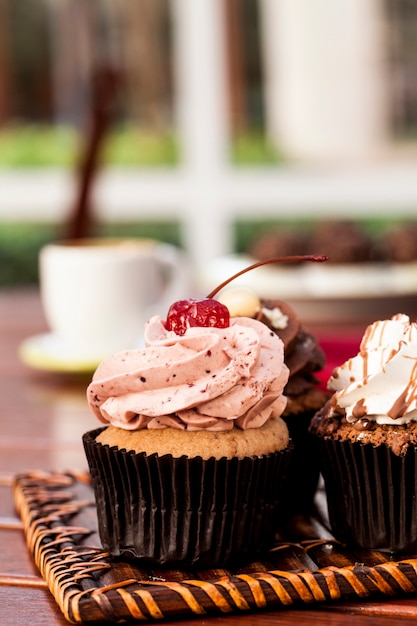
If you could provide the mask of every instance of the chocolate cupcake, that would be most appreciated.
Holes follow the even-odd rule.
[[[309,432],[310,421],[316,412],[327,401],[329,394],[321,388],[317,373],[323,369],[326,361],[325,355],[316,338],[303,327],[296,313],[288,303],[278,300],[261,300],[254,294],[244,289],[229,289],[220,295],[220,300],[227,305],[232,312],[251,316],[268,326],[281,340],[284,346],[284,361],[289,371],[289,379],[283,390],[288,402],[281,416],[287,424],[294,449],[285,485],[285,494],[282,499],[285,504],[285,517],[291,518],[294,514],[311,515],[314,511],[314,497],[319,479],[318,445],[316,439]]]
[[[145,348],[116,354],[102,363],[95,373],[87,392],[90,407],[100,421],[112,425],[85,434],[83,438],[97,504],[99,532],[104,547],[115,557],[131,558],[159,566],[190,565],[198,567],[217,567],[248,560],[273,543],[280,509],[281,488],[292,449],[286,424],[280,416],[287,403],[283,391],[288,379],[281,340],[259,321],[242,317],[221,322],[221,328],[200,325],[174,330],[157,316],[148,321],[145,331]]]
[[[261,261],[267,260],[274,257],[297,255],[303,254],[307,248],[308,240],[308,233],[301,229],[280,227],[269,229],[255,237],[249,246],[248,251],[249,255],[255,259]]]
[[[248,253],[257,260],[263,260],[280,255],[286,256],[291,255],[309,254],[314,253],[318,250],[328,256],[329,264],[345,264],[368,263],[375,260],[375,239],[369,235],[360,223],[352,220],[342,219],[332,219],[330,220],[319,220],[310,226],[288,227],[283,226],[272,228],[256,236],[248,247]]]
[[[375,549],[393,552],[415,552],[417,548],[417,469],[416,465],[417,439],[417,323],[411,323],[407,315],[399,314],[388,320],[375,322],[366,329],[358,354],[334,370],[327,386],[335,393],[313,419],[310,429],[320,443],[322,469],[326,490],[330,525],[334,536],[344,543],[364,549]]]
[[[297,514],[310,515],[314,513],[314,496],[316,492],[320,475],[317,442],[309,432],[310,421],[315,413],[328,400],[328,393],[320,388],[320,381],[316,374],[324,368],[326,361],[325,355],[315,336],[304,328],[295,312],[287,303],[277,300],[261,300],[261,306],[256,318],[268,325],[284,342],[284,360],[290,372],[288,381],[283,391],[287,399],[287,404],[282,416],[288,427],[294,450],[288,475],[284,500],[288,515]]]
[[[309,237],[307,251],[320,250],[327,255],[331,264],[369,263],[372,259],[373,243],[372,239],[358,223],[350,220],[330,220],[317,223],[312,229]]]

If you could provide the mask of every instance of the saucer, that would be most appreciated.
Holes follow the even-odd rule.
[[[47,333],[30,337],[24,340],[19,347],[19,353],[20,357],[25,364],[36,369],[52,372],[72,373],[83,374],[90,374],[97,368],[103,357],[94,357],[91,355],[81,355],[70,345],[52,333]]]

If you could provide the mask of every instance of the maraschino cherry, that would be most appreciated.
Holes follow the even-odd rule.
[[[230,314],[228,309],[225,305],[214,299],[216,294],[231,282],[243,274],[263,265],[281,262],[293,262],[305,261],[322,262],[326,261],[328,257],[323,255],[306,255],[304,256],[295,256],[277,257],[257,262],[241,270],[227,279],[219,285],[204,299],[193,299],[181,300],[176,302],[170,306],[165,324],[167,330],[172,331],[181,336],[186,332],[187,328],[199,326],[200,327],[208,327],[225,328],[230,326]]]

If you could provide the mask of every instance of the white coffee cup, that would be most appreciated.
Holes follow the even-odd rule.
[[[98,238],[54,242],[46,245],[40,250],[39,261],[40,293],[45,316],[52,334],[81,358],[98,360],[116,351],[140,346],[144,325],[149,316],[157,313],[164,317],[170,304],[176,300],[189,297],[189,278],[183,253],[174,246],[149,239],[114,239]]]

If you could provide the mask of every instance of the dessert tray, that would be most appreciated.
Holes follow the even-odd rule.
[[[373,551],[353,553],[331,538],[330,533],[316,519],[293,526],[291,541],[282,540],[256,561],[240,569],[191,570],[151,569],[132,563],[113,559],[102,549],[97,533],[97,519],[93,493],[88,474],[68,472],[31,472],[16,476],[14,484],[14,500],[23,523],[27,546],[38,568],[66,619],[74,623],[125,622],[132,623],[193,616],[207,617],[235,612],[292,607],[354,599],[364,600],[404,595],[417,592],[417,558],[390,559],[389,555]]]

